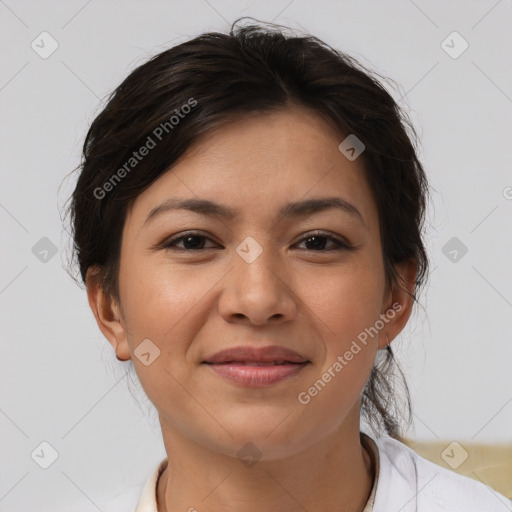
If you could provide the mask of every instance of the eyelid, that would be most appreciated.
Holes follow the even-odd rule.
[[[334,242],[338,247],[338,249],[351,249],[354,247],[346,240],[339,236],[327,231],[317,230],[312,230],[301,235],[301,237],[292,245],[297,245],[298,243],[302,243],[309,238],[316,236],[323,237]],[[309,250],[315,252],[329,252],[329,250],[319,251]]]
[[[177,234],[166,239],[158,246],[164,249],[174,249],[179,251],[188,252],[198,252],[206,250],[204,249],[190,249],[176,248],[175,246],[171,246],[172,243],[178,242],[185,238],[195,236],[204,238],[204,239],[212,241],[216,243],[213,239],[212,235],[199,231],[195,230],[189,230]],[[213,247],[209,247],[205,249],[210,249]]]
[[[326,231],[318,230],[312,230],[301,235],[301,237],[295,242],[292,245],[303,243],[309,238],[316,236],[326,238],[337,246],[333,249],[320,250],[308,249],[304,249],[305,251],[321,253],[324,252],[330,252],[338,250],[353,250],[356,248],[345,239]],[[189,230],[177,234],[165,240],[159,247],[164,249],[168,249],[186,252],[200,252],[214,247],[210,247],[199,249],[186,249],[170,245],[190,236],[198,236],[216,243],[212,238],[210,234],[206,234],[200,231],[194,230]]]

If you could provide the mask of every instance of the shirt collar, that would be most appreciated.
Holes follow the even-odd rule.
[[[153,471],[147,480],[144,486],[135,512],[158,512],[157,499],[158,479],[167,466],[168,462],[168,458],[164,458]],[[365,447],[369,448],[370,454],[372,458],[372,463],[375,473],[375,477],[369,498],[362,512],[372,512],[375,498],[379,474],[379,450],[377,445],[370,436],[361,432],[361,441],[364,442]]]
[[[168,458],[164,458],[158,465],[150,475],[144,486],[137,506],[135,512],[158,512],[157,501],[157,488],[158,480],[161,474],[167,466],[168,462]]]

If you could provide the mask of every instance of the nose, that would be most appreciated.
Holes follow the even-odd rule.
[[[297,313],[297,298],[293,288],[293,277],[280,260],[278,255],[268,247],[263,248],[255,260],[245,259],[236,252],[233,256],[233,267],[223,280],[224,288],[220,296],[218,305],[220,313],[226,322],[233,323],[237,322],[255,325],[263,325],[269,322],[286,322],[294,318]]]

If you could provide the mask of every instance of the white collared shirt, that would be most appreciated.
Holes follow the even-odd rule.
[[[480,482],[437,465],[423,458],[406,445],[388,436],[376,437],[369,435],[378,449],[378,453],[374,453],[376,465],[376,476],[370,496],[363,512],[512,512],[512,501]],[[103,512],[158,512],[156,494],[158,478],[167,465],[166,457],[157,466],[143,485],[137,486],[113,500],[103,503],[99,506]]]

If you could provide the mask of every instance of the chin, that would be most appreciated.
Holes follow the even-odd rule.
[[[245,419],[235,423],[223,423],[226,429],[231,435],[226,434],[223,438],[213,441],[216,450],[230,456],[242,459],[246,457],[263,461],[268,461],[282,459],[301,452],[314,442],[317,434],[300,431],[294,421],[289,423],[285,420],[287,414],[281,414],[278,418],[275,414],[269,419],[264,415],[260,415],[259,421]],[[290,413],[289,417],[294,416]]]

